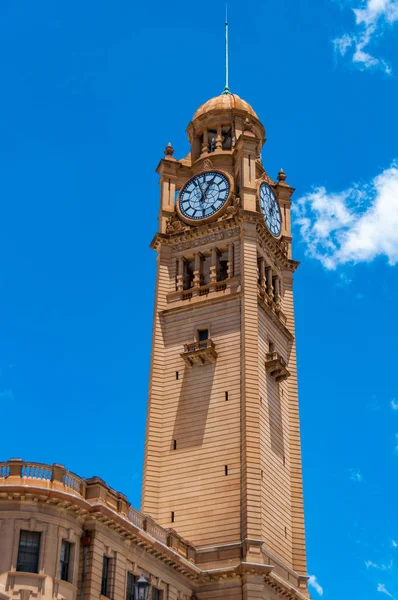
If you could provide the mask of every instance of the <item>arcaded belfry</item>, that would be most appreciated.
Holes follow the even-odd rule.
[[[266,131],[251,106],[226,89],[224,93],[199,107],[187,129],[192,150],[186,158],[177,160],[169,143],[157,170],[160,175],[159,229],[151,243],[158,257],[142,503],[141,512],[132,507],[123,493],[113,490],[100,477],[81,478],[60,464],[44,465],[15,458],[0,464],[0,600],[308,600],[306,570],[292,281],[297,264],[291,257],[290,199],[293,192],[282,169],[273,181],[261,163],[261,150]],[[127,472],[134,456],[116,457],[125,463]]]
[[[250,586],[242,585],[245,596],[279,597],[268,587],[275,577],[306,596],[306,567],[293,301],[293,274],[299,264],[291,259],[291,188],[282,169],[274,181],[267,173],[260,157],[266,131],[251,105],[228,91],[199,107],[187,129],[191,150],[185,158],[177,161],[170,143],[157,169],[160,176],[159,230],[152,242],[158,258],[142,509],[164,527],[173,529],[196,546],[199,565],[205,569],[231,569],[236,573],[250,573]],[[232,595],[231,582],[225,584]]]

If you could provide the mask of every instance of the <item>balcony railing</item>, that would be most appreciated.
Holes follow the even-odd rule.
[[[69,494],[70,503],[75,498],[83,499],[90,505],[102,505],[113,511],[137,528],[164,545],[175,550],[178,554],[192,562],[196,561],[196,551],[194,547],[180,536],[173,530],[168,530],[160,526],[150,517],[134,509],[123,494],[112,489],[99,477],[84,479],[69,471],[59,464],[48,465],[39,463],[25,462],[19,458],[0,463],[0,493],[11,487],[23,486],[25,495],[27,487],[31,487],[34,494],[34,489],[41,488],[37,493],[42,495],[47,488]]]
[[[290,376],[290,372],[287,369],[287,365],[285,360],[281,356],[278,352],[270,352],[266,354],[266,358],[265,367],[269,374],[279,383],[286,379]]]
[[[210,339],[201,341],[197,341],[190,343],[184,344],[184,351],[181,356],[188,367],[191,367],[196,364],[201,365],[208,363],[214,363],[217,357],[217,351],[216,353],[214,342]]]

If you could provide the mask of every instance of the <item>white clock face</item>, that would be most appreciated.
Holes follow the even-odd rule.
[[[199,220],[208,218],[215,214],[224,206],[228,199],[230,190],[230,185],[226,176],[217,171],[210,171],[198,175],[189,180],[181,191],[179,198],[179,208],[183,216],[192,220]]]
[[[265,218],[266,225],[274,237],[278,237],[281,232],[281,224],[282,220],[280,208],[273,190],[268,184],[262,183],[260,187],[260,206]]]

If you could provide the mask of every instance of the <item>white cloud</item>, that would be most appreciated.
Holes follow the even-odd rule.
[[[373,563],[373,562],[369,560],[364,562],[367,569],[372,568],[380,570],[385,571],[391,570],[393,567],[393,561],[391,560],[387,565],[385,564],[379,564]]]
[[[380,584],[380,582],[377,587],[377,591],[383,593],[389,597],[391,598],[393,597],[391,593],[387,590],[384,584]]]
[[[394,398],[394,399],[391,400],[390,404],[392,409],[394,410],[398,410],[398,400]]]
[[[322,596],[323,594],[323,590],[322,586],[318,583],[316,576],[312,575],[309,578],[308,582],[310,586],[314,588],[319,595]]]
[[[395,437],[395,453],[397,453],[398,455],[398,434],[396,434]]]
[[[387,74],[391,74],[391,69],[384,59],[375,57],[366,50],[375,37],[379,36],[383,32],[387,26],[391,26],[398,21],[398,0],[362,0],[361,5],[352,9],[355,17],[355,30],[351,33],[344,33],[341,37],[337,38],[333,41],[335,51],[343,57],[350,51],[352,61],[362,69],[373,68],[375,67],[380,68]]]
[[[363,477],[359,470],[356,470],[352,469],[351,472],[350,479],[355,482],[361,482],[363,481]]]
[[[325,187],[317,187],[297,201],[294,208],[303,241],[307,243],[307,253],[314,258],[320,260],[326,269],[336,269],[337,266],[349,263],[369,262],[379,256],[385,256],[392,267],[398,262],[398,163],[394,162],[391,166],[380,173],[369,183],[354,184],[347,189],[339,192],[328,192]]]
[[[394,540],[392,540],[392,545],[395,549],[396,548],[398,547],[398,543]]]

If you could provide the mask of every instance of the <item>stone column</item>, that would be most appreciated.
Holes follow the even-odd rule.
[[[218,125],[217,127],[216,146],[216,151],[221,151],[222,149],[222,138],[221,125]]]
[[[234,246],[233,242],[228,245],[228,261],[227,268],[228,278],[229,278],[233,277],[234,273]]]
[[[218,264],[219,258],[219,250],[215,247],[213,247],[212,250],[211,258],[210,275],[210,283],[216,283],[217,279]]]
[[[179,258],[181,259],[176,259],[176,291],[182,291],[183,289],[183,277],[182,268],[184,260],[184,258]]]
[[[200,287],[201,283],[202,260],[202,254],[198,251],[195,255],[195,266],[193,283],[193,287]]]
[[[203,139],[202,150],[201,155],[208,154],[208,149],[209,151],[208,144],[208,133],[207,129],[205,129],[203,135]]]
[[[265,270],[265,261],[263,257],[261,257],[260,260],[260,284],[263,291],[265,292],[266,285]]]
[[[266,271],[267,287],[267,293],[270,300],[272,301],[273,297],[273,283],[272,278],[273,280],[272,274],[272,270],[269,266]]]
[[[276,303],[279,303],[280,299],[280,284],[278,276],[277,275],[274,279],[274,299]]]

